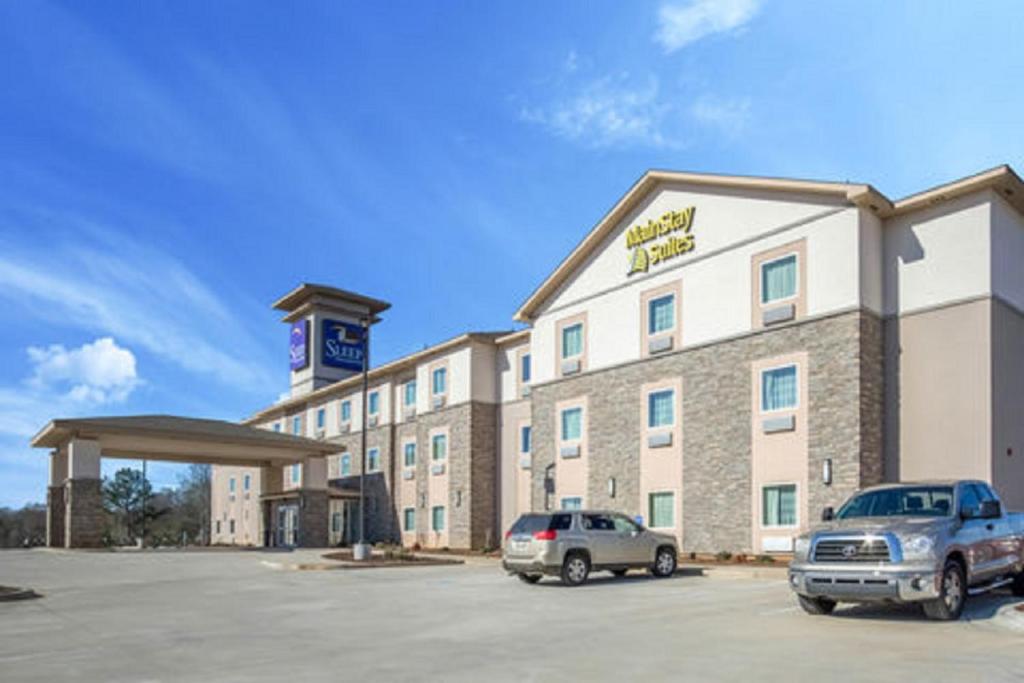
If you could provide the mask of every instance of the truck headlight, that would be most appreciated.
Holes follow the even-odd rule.
[[[931,537],[922,535],[913,535],[902,540],[902,546],[904,557],[930,558],[933,556],[934,544]]]
[[[810,536],[804,535],[796,538],[794,542],[794,560],[800,561],[804,561],[807,559],[810,547]]]

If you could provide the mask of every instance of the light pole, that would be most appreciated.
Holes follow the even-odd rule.
[[[367,472],[367,462],[368,390],[368,369],[369,329],[370,323],[368,318],[362,318],[360,322],[362,329],[362,384],[361,417],[361,462],[359,500],[359,539],[353,548],[353,560],[368,560],[371,556],[371,548],[365,539],[365,484]]]

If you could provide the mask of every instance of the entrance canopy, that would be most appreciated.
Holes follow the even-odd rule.
[[[50,422],[30,441],[33,447],[64,450],[72,440],[84,440],[97,442],[103,458],[143,459],[178,462],[244,466],[283,465],[302,462],[308,457],[325,456],[337,452],[338,447],[325,442],[224,421],[161,415],[57,419]]]

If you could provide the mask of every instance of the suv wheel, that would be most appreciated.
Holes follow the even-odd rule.
[[[541,579],[541,575],[537,574],[517,574],[517,578],[521,581],[528,584],[535,584]]]
[[[1020,597],[1024,597],[1024,571],[1017,574],[1011,586],[1011,589],[1014,596]]]
[[[805,612],[812,615],[827,615],[832,613],[836,605],[836,602],[827,598],[820,597],[816,598],[800,595],[798,595],[798,602]]]
[[[923,609],[925,614],[929,619],[945,621],[958,620],[962,612],[967,595],[967,588],[963,569],[959,563],[950,559],[946,563],[943,573],[939,598],[923,603]]]
[[[589,560],[585,554],[580,552],[571,552],[566,555],[564,560],[561,572],[561,579],[563,583],[568,586],[577,586],[582,584],[587,580],[590,570],[590,564]]]
[[[655,561],[651,569],[653,575],[660,578],[665,578],[674,574],[677,566],[676,554],[673,548],[663,547],[658,549],[656,554]]]

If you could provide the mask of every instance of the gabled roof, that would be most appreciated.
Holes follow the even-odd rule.
[[[628,213],[632,210],[660,183],[678,183],[697,186],[810,195],[837,198],[866,209],[883,218],[904,214],[984,189],[990,189],[998,193],[1018,211],[1024,215],[1024,183],[1009,165],[1003,165],[930,189],[893,202],[869,184],[747,176],[648,170],[605,215],[562,262],[534,291],[515,313],[514,320],[529,323],[538,310],[572,274],[592,254]]]

